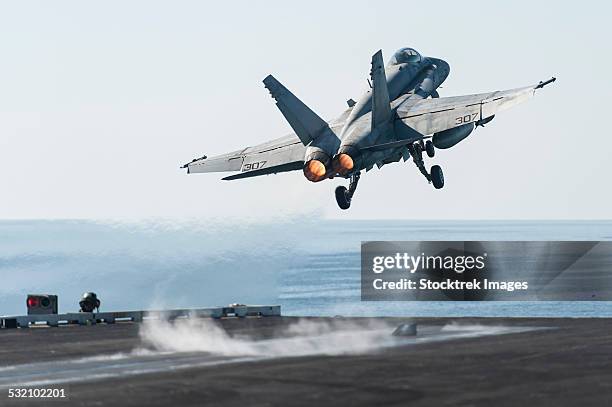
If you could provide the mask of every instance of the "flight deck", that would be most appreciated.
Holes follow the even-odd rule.
[[[612,370],[609,359],[612,349],[612,321],[604,319],[484,318],[307,318],[280,316],[242,318],[155,320],[138,323],[130,322],[102,323],[91,326],[73,325],[0,330],[0,391],[3,405],[21,405],[28,400],[7,398],[7,389],[18,387],[48,387],[65,389],[71,405],[217,405],[304,405],[335,406],[345,404],[369,406],[378,403],[389,405],[532,405],[543,400],[554,405],[608,405],[612,399]],[[397,326],[416,323],[416,335],[393,336]]]

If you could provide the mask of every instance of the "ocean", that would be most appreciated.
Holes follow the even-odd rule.
[[[464,302],[361,302],[360,297],[360,242],[371,240],[612,240],[612,221],[362,221],[285,219],[278,222],[187,221],[165,220],[133,222],[65,220],[40,220],[0,221],[0,315],[25,315],[25,298],[28,293],[58,294],[60,312],[78,312],[78,302],[83,291],[95,291],[102,302],[101,311],[173,308],[192,308],[222,305],[236,302],[248,304],[281,304],[283,315],[337,316],[473,316],[612,317],[612,302],[597,301],[563,302],[504,302],[486,301]]]

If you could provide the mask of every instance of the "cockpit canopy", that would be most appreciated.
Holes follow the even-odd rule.
[[[420,54],[415,50],[411,48],[406,47],[401,49],[397,51],[389,61],[389,65],[395,65],[407,63],[417,63],[421,62],[422,58]]]

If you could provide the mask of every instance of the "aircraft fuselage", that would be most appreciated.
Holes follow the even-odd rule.
[[[372,93],[369,89],[359,99],[353,108],[339,135],[340,143],[335,160],[342,154],[347,154],[353,161],[353,167],[347,173],[367,168],[388,158],[385,152],[371,152],[359,151],[364,147],[391,141],[394,136],[392,124],[389,128],[379,127],[373,129],[371,123],[372,99]],[[395,64],[391,62],[386,66],[385,71],[389,95],[393,108],[397,108],[401,103],[408,99],[424,99],[431,96],[438,97],[437,89],[448,77],[450,70],[449,64],[441,59],[430,57],[423,57],[418,61]]]

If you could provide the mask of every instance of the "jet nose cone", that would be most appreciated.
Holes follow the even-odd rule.
[[[345,175],[349,173],[354,167],[354,163],[353,159],[349,155],[345,153],[340,153],[342,154],[337,155],[335,159],[334,158],[333,168],[335,172],[341,175]]]

